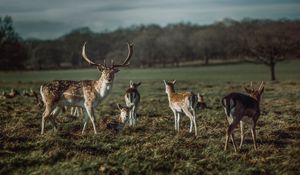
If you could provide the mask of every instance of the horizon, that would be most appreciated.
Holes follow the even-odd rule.
[[[12,0],[0,0],[1,4],[0,11],[0,16],[11,16],[14,22],[15,29],[23,39],[27,39],[31,38],[48,39],[56,39],[78,28],[87,27],[96,33],[108,31],[113,31],[120,28],[127,28],[131,26],[138,26],[143,25],[156,24],[163,27],[169,24],[184,23],[189,23],[197,25],[209,25],[227,18],[240,21],[245,18],[258,19],[268,19],[272,20],[287,19],[294,20],[300,18],[300,2],[295,0],[290,0],[283,2],[279,0],[252,1],[248,2],[244,0],[232,0],[228,1],[220,0],[215,1],[201,0],[202,1],[190,0],[186,1],[180,0],[173,1],[169,0],[163,2],[156,0],[149,2],[145,0],[134,2],[127,0],[123,1],[119,0],[111,2],[92,0],[87,2],[83,2],[78,0],[73,1],[67,0],[60,1],[56,0],[50,2],[29,0],[24,1]]]

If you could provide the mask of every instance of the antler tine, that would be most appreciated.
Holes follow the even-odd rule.
[[[85,50],[86,42],[85,42],[82,48],[82,56],[86,62],[87,61],[90,65],[100,66],[101,68],[105,68],[106,66],[101,64],[97,64],[89,59],[86,54]]]
[[[260,91],[263,86],[264,82],[264,81],[262,81],[259,87],[259,89]]]
[[[250,86],[252,89],[253,86],[252,81],[250,81]]]
[[[86,42],[85,42],[82,48],[82,56],[86,62],[87,60],[87,62],[92,65],[96,65],[94,62],[89,59],[86,55],[85,49],[86,45]]]
[[[119,67],[124,67],[129,65],[130,64],[130,60],[132,56],[133,52],[133,48],[134,44],[132,42],[131,44],[127,43],[128,47],[128,53],[127,57],[123,63],[122,64],[118,64],[114,65],[113,63],[112,68]]]
[[[114,60],[111,60],[111,65],[114,65]]]

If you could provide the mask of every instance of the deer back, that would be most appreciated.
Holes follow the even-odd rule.
[[[222,100],[222,104],[225,109],[226,114],[228,117],[232,113],[232,109],[234,109],[235,113],[239,113],[239,115],[243,115],[251,117],[255,115],[259,115],[260,111],[259,104],[255,99],[247,95],[246,95],[239,93],[230,93],[229,95],[225,96]]]

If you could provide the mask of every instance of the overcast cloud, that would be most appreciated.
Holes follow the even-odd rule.
[[[300,0],[85,0],[0,0],[0,16],[8,15],[12,17],[17,31],[23,38],[36,37],[45,39],[58,37],[76,28],[88,26],[95,32],[100,32],[106,30],[113,30],[120,27],[127,27],[133,25],[147,24],[154,23],[164,26],[171,23],[185,22],[189,22],[197,24],[209,24],[225,18],[242,19],[246,17],[257,18],[279,19],[281,18],[300,19]]]

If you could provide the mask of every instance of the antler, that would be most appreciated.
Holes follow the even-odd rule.
[[[111,68],[122,67],[128,66],[130,64],[130,60],[132,56],[133,52],[133,43],[129,44],[130,43],[127,43],[128,47],[128,53],[127,57],[123,63],[121,64],[114,64],[112,59],[112,64]]]
[[[101,67],[101,69],[105,69],[107,67],[105,65],[101,64],[97,64],[89,59],[86,55],[85,48],[86,42],[85,42],[82,48],[82,56],[86,62],[87,61],[90,65],[93,65]]]
[[[263,86],[264,82],[264,81],[262,81],[259,87],[259,89],[260,91]]]

